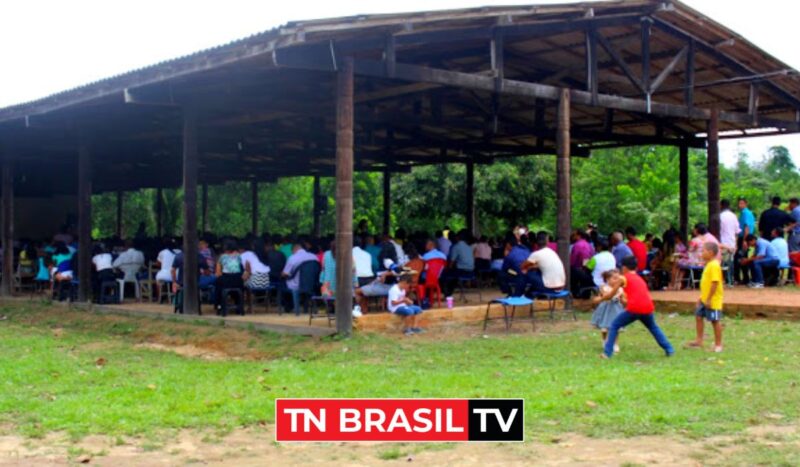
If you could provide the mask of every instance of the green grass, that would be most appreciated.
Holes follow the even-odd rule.
[[[600,437],[658,434],[679,434],[696,437],[738,432],[753,424],[794,423],[800,408],[800,327],[797,323],[731,320],[726,321],[726,352],[720,355],[680,349],[674,358],[667,359],[639,324],[621,335],[622,354],[610,361],[599,360],[599,336],[585,323],[565,331],[501,336],[499,328],[487,339],[474,329],[461,336],[402,338],[365,334],[346,341],[290,337],[255,331],[240,331],[243,351],[259,351],[262,359],[211,361],[133,347],[158,332],[173,339],[186,339],[186,327],[202,338],[234,331],[162,320],[110,317],[25,304],[1,309],[10,319],[0,323],[0,426],[34,437],[62,429],[74,437],[93,434],[154,436],[164,430],[207,427],[222,433],[240,426],[256,426],[273,422],[275,397],[523,397],[526,401],[525,420],[529,438],[547,440],[558,433],[575,432]],[[676,347],[693,337],[693,319],[660,315],[658,320]]]

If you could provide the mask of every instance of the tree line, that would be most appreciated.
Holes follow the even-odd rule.
[[[679,206],[679,157],[677,147],[646,146],[593,151],[592,157],[572,159],[573,226],[581,226],[593,221],[603,231],[630,225],[641,231],[660,232],[678,224]],[[487,235],[501,235],[512,225],[525,224],[536,230],[554,230],[556,216],[555,161],[554,156],[527,156],[475,167],[475,193],[476,215],[480,233]],[[415,167],[411,172],[392,176],[392,226],[409,232],[422,231],[431,233],[446,226],[456,230],[465,227],[466,167],[462,164]],[[732,167],[720,166],[721,197],[732,199],[746,197],[756,213],[768,208],[771,196],[800,196],[800,174],[785,146],[775,146],[757,161],[742,151]],[[293,177],[259,185],[259,231],[281,234],[312,232],[313,177]],[[242,236],[251,229],[251,192],[247,181],[208,186],[208,228],[216,234]],[[363,172],[354,174],[354,201],[355,223],[365,218],[371,231],[378,233],[382,230],[382,173]],[[156,189],[124,193],[122,224],[123,236],[133,235],[142,221],[151,237],[156,233]],[[698,222],[707,218],[706,157],[702,149],[689,152],[689,223]],[[116,192],[93,196],[93,235],[98,238],[113,236],[116,225]],[[182,227],[181,189],[164,189],[162,221],[165,235],[180,235]],[[333,233],[335,223],[335,180],[323,177],[320,191],[327,199],[321,218],[321,233]]]

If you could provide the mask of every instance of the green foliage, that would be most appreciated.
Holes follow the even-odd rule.
[[[604,231],[631,225],[643,232],[660,232],[679,223],[679,160],[677,147],[646,146],[595,151],[590,158],[572,160],[573,225],[580,226],[593,221]],[[535,229],[554,230],[556,215],[555,176],[555,158],[551,156],[530,156],[500,161],[490,165],[477,165],[475,171],[476,216],[480,232],[491,235],[503,234],[512,225],[525,224]],[[409,174],[395,174],[392,178],[392,224],[395,228],[432,233],[446,225],[456,230],[465,227],[466,198],[465,194],[466,170],[463,164],[417,167]],[[722,198],[734,200],[741,196],[748,198],[756,214],[767,208],[772,195],[787,197],[800,195],[800,175],[787,149],[781,146],[772,148],[762,161],[751,161],[745,153],[740,154],[734,166],[720,168]],[[259,230],[278,234],[310,233],[312,229],[313,177],[297,177],[259,184]],[[251,226],[250,185],[242,182],[209,187],[208,227],[211,232],[241,236],[249,232]],[[354,182],[354,223],[366,218],[371,232],[382,231],[382,173],[355,173]],[[132,235],[140,222],[144,222],[150,236],[155,234],[156,191],[151,189],[125,193],[123,209],[123,235]],[[707,219],[707,192],[705,151],[692,150],[689,157],[689,224]],[[116,193],[94,196],[94,235],[103,237],[113,235],[116,222]],[[164,189],[164,233],[178,235],[182,227],[182,192]],[[333,234],[335,218],[335,181],[331,178],[322,178],[320,193],[328,199],[321,220],[322,234]]]

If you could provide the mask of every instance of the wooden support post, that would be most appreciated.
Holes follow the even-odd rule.
[[[558,253],[565,267],[566,277],[566,287],[570,286],[569,252],[571,229],[571,210],[570,143],[570,91],[562,88],[559,101],[556,139],[557,139],[557,239]]]
[[[685,92],[684,99],[686,107],[691,109],[694,104],[695,69],[695,44],[693,40],[690,40],[688,46],[686,58],[685,83]]]
[[[688,231],[688,197],[689,175],[689,162],[688,158],[689,148],[685,145],[681,145],[679,148],[679,199],[679,229],[685,242]]]
[[[466,228],[471,235],[476,235],[475,203],[474,192],[474,162],[470,161],[466,165]]]
[[[209,231],[208,212],[208,185],[205,181],[202,185],[201,201],[202,219],[202,232],[205,233]]]
[[[649,99],[650,91],[651,93],[650,46],[650,40],[652,21],[650,18],[646,17],[642,18],[641,27],[641,50],[642,60],[641,64],[642,68],[642,76],[641,78],[642,86]]]
[[[2,242],[3,254],[2,281],[0,281],[0,294],[4,297],[8,297],[12,295],[12,291],[14,278],[14,251],[13,247],[14,237],[14,187],[13,162],[10,154],[5,154],[2,161]]]
[[[116,193],[116,225],[115,230],[117,237],[122,238],[123,234],[122,229],[122,220],[123,202],[124,194],[122,190],[118,190]]]
[[[91,275],[92,241],[91,237],[92,219],[92,207],[91,200],[92,188],[91,165],[91,151],[88,143],[85,139],[80,142],[78,158],[78,252],[77,277],[79,281],[78,294],[78,300],[84,302],[91,299]]]
[[[156,229],[157,237],[160,238],[163,236],[163,193],[162,188],[157,188],[156,193]]]
[[[258,182],[254,180],[251,183],[251,231],[254,236],[259,236],[259,229],[258,220],[259,216],[258,203]]]
[[[198,168],[197,117],[194,108],[183,108],[183,165],[182,169],[184,198],[183,211],[183,248],[184,258],[182,276],[183,284],[183,313],[188,314],[200,314],[199,287],[199,265],[198,261],[199,249],[199,239],[197,225],[197,192]]]
[[[383,234],[390,234],[391,224],[391,173],[389,170],[385,170],[383,174]]]
[[[592,105],[597,105],[598,97],[598,67],[597,44],[597,40],[596,31],[593,27],[589,27],[586,31],[585,35],[586,43],[586,54],[586,73],[587,89],[591,94],[591,99]]]
[[[312,233],[314,238],[319,239],[321,236],[321,211],[320,198],[321,194],[320,177],[319,175],[315,175],[313,181],[313,198],[312,202],[313,224]]]
[[[336,149],[336,247],[337,251],[336,270],[337,286],[335,292],[335,307],[337,334],[348,337],[352,330],[352,309],[353,295],[352,288],[353,260],[351,252],[353,247],[353,208],[354,132],[354,62],[352,57],[345,57],[342,66],[337,75]]]
[[[708,142],[707,145],[707,165],[708,187],[708,227],[710,232],[718,239],[720,234],[720,189],[719,166],[719,150],[718,146],[719,136],[718,132],[719,124],[719,113],[718,109],[711,109],[711,117],[708,122],[707,133]]]

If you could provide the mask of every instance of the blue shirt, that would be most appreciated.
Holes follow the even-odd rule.
[[[427,262],[431,260],[436,259],[447,260],[447,257],[442,252],[437,249],[432,249],[424,254],[422,257],[423,260]]]
[[[740,225],[741,233],[740,235],[744,235],[745,226],[749,229],[747,233],[755,235],[756,229],[756,225],[755,216],[749,208],[745,207],[740,211],[739,220]]]
[[[282,272],[289,276],[286,281],[286,285],[289,290],[298,290],[300,285],[300,275],[295,273],[297,268],[303,263],[307,261],[318,261],[317,257],[314,255],[301,248],[290,256],[287,261]]]
[[[529,249],[519,245],[515,245],[503,261],[502,271],[507,271],[510,269],[519,273],[521,272],[520,267],[523,262],[528,259],[531,253]]]
[[[793,231],[794,234],[800,234],[800,206],[796,206],[791,212],[791,215],[797,224],[794,226]]]
[[[615,258],[617,267],[621,267],[622,263],[622,259],[628,256],[633,256],[633,253],[629,246],[623,242],[621,242],[612,249],[612,253]]]
[[[457,269],[464,271],[474,271],[474,256],[472,250],[467,243],[462,240],[451,247],[450,252],[450,260],[454,262]]]
[[[372,257],[372,267],[373,271],[379,271],[379,257],[381,250],[380,246],[374,245],[367,245],[365,249]]]
[[[775,253],[779,260],[779,267],[784,268],[788,268],[790,264],[788,245],[787,241],[781,237],[777,237],[770,242],[773,249]]]
[[[758,237],[756,244],[756,251],[755,256],[759,256],[765,259],[778,259],[778,255],[772,243],[764,238]]]

